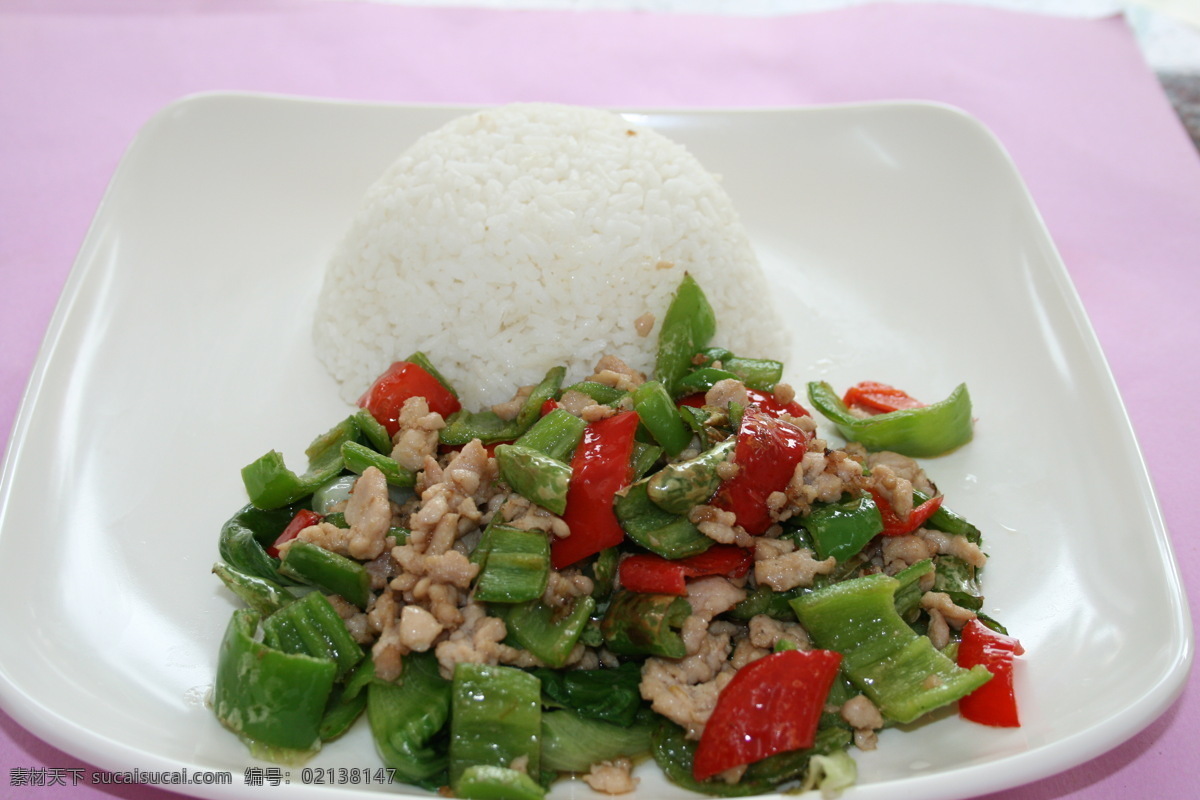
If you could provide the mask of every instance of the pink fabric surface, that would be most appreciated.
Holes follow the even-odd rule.
[[[0,7],[0,438],[6,442],[50,315],[108,180],[136,131],[158,108],[190,92],[248,90],[367,101],[489,103],[534,99],[625,107],[759,107],[895,99],[931,99],[958,105],[988,125],[1010,151],[1047,223],[1100,338],[1139,437],[1191,596],[1193,618],[1200,590],[1200,556],[1186,512],[1200,427],[1188,401],[1200,395],[1195,345],[1199,342],[1200,161],[1121,19],[1071,20],[949,5],[873,6],[783,18],[727,18],[615,12],[510,12],[275,0],[244,2],[18,2]],[[1195,797],[1190,769],[1200,735],[1200,690],[1194,676],[1180,699],[1160,719],[1130,741],[1092,762],[993,798]],[[0,796],[166,799],[166,791],[145,786],[71,787],[9,788],[13,769],[90,767],[36,738],[0,712]]]

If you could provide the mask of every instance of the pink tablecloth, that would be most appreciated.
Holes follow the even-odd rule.
[[[0,436],[7,437],[50,314],[108,180],[136,130],[159,108],[183,95],[204,90],[252,90],[371,101],[487,103],[536,99],[614,106],[779,106],[888,99],[934,99],[957,105],[984,121],[1008,148],[1040,208],[1093,321],[1136,427],[1193,601],[1200,595],[1200,556],[1186,512],[1200,432],[1190,401],[1200,396],[1196,346],[1200,341],[1200,161],[1121,19],[1071,20],[942,5],[876,6],[786,18],[726,18],[623,13],[432,10],[369,4],[272,1],[113,0],[109,2],[10,0],[0,10],[0,382]],[[1181,699],[1149,728],[1111,753],[1057,776],[996,797],[1046,798],[1195,797],[1192,765],[1200,735],[1200,690],[1194,677]],[[88,767],[37,739],[0,712],[0,795],[38,798],[81,797],[166,798],[167,792],[147,787],[13,787],[14,776]]]

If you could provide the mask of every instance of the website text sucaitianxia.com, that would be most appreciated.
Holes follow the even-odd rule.
[[[9,786],[35,789],[39,787],[136,784],[165,786],[200,785],[234,785],[234,774],[228,771],[180,770],[147,770],[105,771],[82,768],[34,767],[11,767],[9,771]],[[395,782],[394,770],[387,768],[317,768],[287,769],[279,767],[248,767],[242,772],[241,781],[246,786],[282,786],[294,783],[320,785],[355,785],[390,784]]]

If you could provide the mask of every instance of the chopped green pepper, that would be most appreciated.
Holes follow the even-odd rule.
[[[940,456],[965,444],[973,437],[972,405],[966,385],[961,383],[944,401],[917,408],[907,408],[863,418],[854,415],[827,382],[810,382],[807,389],[810,402],[837,427],[843,438],[860,443],[872,451],[892,451],[916,458]]]
[[[567,492],[572,472],[570,465],[534,449],[516,444],[500,444],[495,449],[495,456],[501,479],[520,495],[557,515],[562,515],[566,509]]]
[[[678,631],[691,613],[691,606],[684,597],[662,594],[644,594],[622,590],[616,594],[605,614],[601,627],[607,647],[618,655],[654,655],[680,659],[686,655],[686,647]]]
[[[359,562],[305,541],[295,540],[287,547],[279,568],[281,574],[301,582],[313,585],[329,593],[338,595],[362,609],[366,609],[371,597],[371,579],[365,567]]]
[[[404,655],[402,672],[398,684],[375,680],[369,684],[367,714],[374,742],[384,764],[395,771],[398,781],[435,789],[446,783],[449,755],[436,739],[450,718],[451,706],[451,682],[441,677],[436,658],[432,652]]]
[[[655,368],[655,376],[673,397],[678,397],[680,393],[679,381],[691,370],[693,356],[707,345],[716,332],[716,316],[699,285],[690,274],[685,274],[669,305],[660,329]]]
[[[333,660],[296,653],[286,653],[253,639],[261,615],[253,610],[241,609],[233,613],[220,647],[213,693],[213,707],[222,724],[246,740],[268,748],[276,748],[301,753],[311,753],[320,746],[319,728],[335,679],[337,667]]]
[[[472,766],[488,766],[510,768],[518,758],[524,758],[526,773],[537,774],[539,769],[541,720],[540,682],[535,676],[514,667],[460,662],[455,668],[451,690],[451,727],[449,775],[452,788],[457,792],[464,773]]]
[[[844,670],[848,676],[875,704],[886,717],[901,723],[911,722],[932,710],[955,701],[989,680],[991,675],[983,668],[961,669],[934,648],[929,639],[912,631],[896,611],[893,599],[899,581],[884,574],[873,574],[829,586],[801,596],[791,601],[792,608],[817,647],[842,653]]]

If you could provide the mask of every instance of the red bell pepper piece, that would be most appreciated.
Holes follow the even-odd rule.
[[[888,499],[875,489],[871,489],[870,492],[880,512],[884,527],[881,533],[885,536],[897,536],[906,535],[915,531],[919,528],[941,507],[943,500],[943,495],[937,495],[914,507],[905,518],[901,518],[895,511]]]
[[[686,595],[686,579],[716,575],[732,578],[740,578],[747,574],[753,562],[753,551],[731,545],[714,545],[704,552],[693,556],[672,560],[653,554],[635,554],[624,559],[620,564],[619,573],[621,585],[630,591],[657,594]]]
[[[999,633],[989,628],[977,619],[973,619],[964,626],[958,650],[957,662],[960,667],[969,668],[982,664],[993,675],[992,679],[959,701],[959,714],[967,720],[994,727],[1020,727],[1013,682],[1013,668],[1015,656],[1023,654],[1024,650],[1017,639]]]
[[[857,407],[875,413],[886,413],[902,409],[924,407],[926,404],[912,397],[904,391],[883,383],[864,381],[849,388],[842,399],[848,407]]]
[[[279,547],[285,543],[296,538],[303,529],[317,524],[322,521],[323,517],[315,512],[305,509],[301,509],[295,515],[283,531],[266,551],[271,557],[279,558]]]
[[[568,487],[566,507],[563,517],[570,530],[569,537],[553,539],[551,547],[551,560],[555,569],[560,569],[623,541],[624,534],[613,509],[615,494],[631,482],[631,461],[639,418],[636,412],[628,411],[588,424],[572,459],[572,473]]]
[[[551,398],[545,401],[542,405],[539,412],[539,417],[543,417],[562,406],[555,399]]]
[[[774,395],[746,387],[749,405],[756,407],[774,417],[778,417],[785,413],[794,417],[810,416],[809,411],[795,401],[784,404],[775,399]],[[677,405],[698,408],[704,407],[706,394],[698,392],[685,396],[677,401]]]
[[[721,692],[696,749],[693,764],[693,777],[703,780],[740,765],[754,763],[777,753],[811,747],[826,700],[842,659],[841,653],[825,650],[784,650],[761,658],[740,669]]]
[[[790,481],[797,465],[805,453],[810,436],[790,423],[780,420],[759,409],[747,407],[743,415],[734,452],[734,462],[740,468],[733,478],[723,482],[715,494],[713,504],[722,509],[735,512],[737,523],[752,535],[758,535],[766,531],[772,523],[766,501],[773,492],[784,490]]]
[[[358,405],[368,410],[393,436],[398,430],[398,417],[405,401],[414,396],[425,397],[431,411],[446,417],[461,409],[461,405],[456,396],[434,376],[419,365],[411,362],[400,361],[392,364],[359,399]]]

